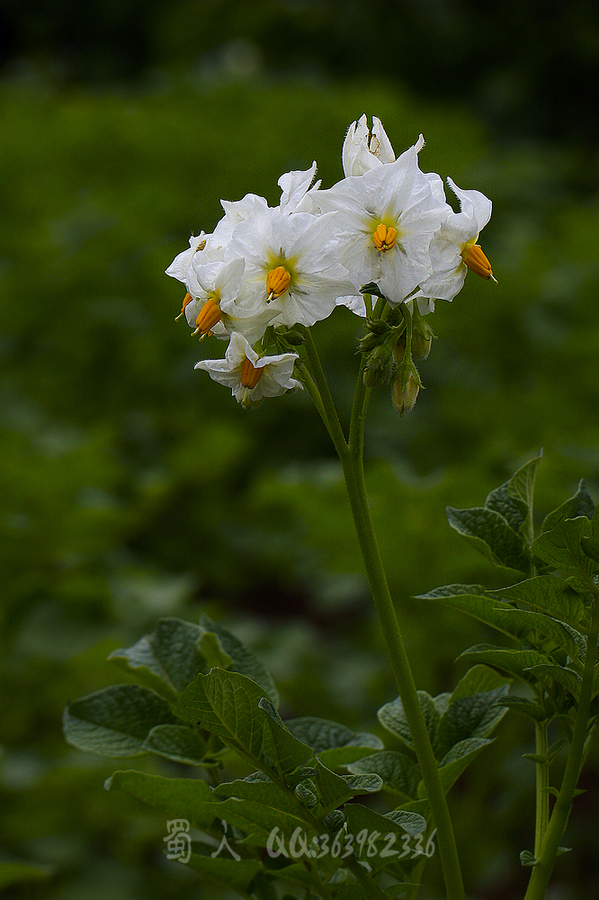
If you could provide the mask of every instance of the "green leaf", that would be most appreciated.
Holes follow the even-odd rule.
[[[359,803],[352,803],[345,806],[348,833],[356,838],[362,833],[369,837],[361,846],[355,839],[353,846],[359,861],[368,863],[375,871],[396,860],[402,851],[402,840],[405,835],[415,836],[426,830],[426,820],[419,814],[398,810],[386,815],[382,815]]]
[[[504,684],[493,690],[459,698],[451,702],[439,722],[434,742],[435,752],[438,758],[444,758],[453,746],[472,738],[487,738],[507,712],[506,707],[499,702],[506,695],[508,686]]]
[[[580,684],[581,678],[573,669],[549,663],[550,664],[540,664],[531,666],[529,670],[532,675],[540,679],[547,679],[557,682],[568,690],[576,700],[580,692]]]
[[[486,595],[485,589],[477,585],[461,585],[457,584],[437,588],[423,595],[419,595],[417,599],[431,600],[445,606],[462,611],[508,636],[520,639],[528,634],[529,629],[510,618],[507,611],[501,607],[496,599]]]
[[[572,519],[563,519],[550,531],[545,532],[532,544],[532,550],[535,555],[548,564],[569,576],[592,578],[597,569],[597,564],[586,555],[582,549],[581,544],[582,538],[592,536],[593,528],[589,519],[583,516]]]
[[[534,855],[534,854],[527,850],[523,850],[520,854],[520,862],[523,867],[532,867],[537,864],[537,860]]]
[[[391,750],[382,750],[360,759],[349,765],[350,771],[357,774],[374,773],[382,778],[383,788],[402,799],[415,799],[417,795],[417,788],[421,777],[417,763],[403,753]]]
[[[274,704],[278,707],[279,699],[278,692],[271,675],[259,659],[235,636],[220,624],[214,621],[204,614],[200,618],[200,626],[207,632],[213,633],[218,637],[221,647],[232,661],[231,670],[246,676],[263,688]]]
[[[412,740],[400,696],[393,701],[386,704],[377,711],[378,718],[382,725],[402,741],[413,752]],[[429,737],[433,740],[440,717],[433,698],[426,691],[418,691],[417,694],[425,720]]]
[[[532,543],[533,537],[533,500],[536,471],[542,456],[542,450],[538,455],[518,469],[510,479],[507,485],[507,491],[508,497],[514,504],[519,505],[526,511],[524,521],[518,529],[528,544]]]
[[[302,813],[302,809],[297,803],[275,784],[263,782],[250,782],[239,780],[221,785],[214,789],[214,795],[225,798],[219,805],[219,817],[245,833],[247,842],[265,847],[273,828],[277,826],[285,835],[291,835],[298,826],[306,833],[308,840],[318,834]]]
[[[586,615],[585,606],[579,595],[561,579],[549,574],[545,574],[528,579],[509,587],[490,592],[491,596],[495,595],[505,601],[522,603],[530,607],[535,611],[545,611],[575,627]]]
[[[467,697],[473,694],[483,693],[500,687],[506,684],[506,677],[483,665],[475,665],[468,670],[458,683],[451,694],[450,699],[451,703],[463,697]]]
[[[135,674],[137,678],[149,687],[173,701],[182,690],[195,678],[198,673],[206,670],[205,660],[198,651],[197,643],[203,632],[197,625],[174,618],[165,618],[160,621],[155,631],[143,637],[130,648],[113,651],[107,658],[121,667]]]
[[[205,661],[205,666],[203,670],[205,672],[214,667],[225,669],[231,668],[233,664],[232,658],[224,649],[217,635],[212,632],[204,631],[201,635],[197,642],[198,649]]]
[[[174,706],[174,711],[182,720],[195,724],[215,734],[227,745],[249,759],[254,766],[269,774],[275,771],[290,772],[313,756],[312,749],[298,740],[272,717],[267,710],[260,707],[260,701],[267,696],[265,690],[249,678],[236,672],[214,668],[206,675],[200,675],[188,686]]]
[[[513,650],[486,644],[480,644],[472,647],[462,653],[458,658],[471,659],[477,663],[482,663],[502,670],[521,679],[526,682],[528,681],[527,670],[536,665],[543,664],[551,664],[551,660],[539,652],[532,650]]]
[[[172,818],[184,818],[201,828],[209,828],[215,818],[220,818],[220,803],[215,802],[211,789],[208,784],[200,779],[182,778],[167,778],[133,770],[122,770],[114,773],[105,783],[105,788],[109,790],[116,788],[124,791],[154,807],[165,810]]]
[[[143,749],[176,762],[191,765],[201,765],[206,749],[206,743],[195,730],[185,725],[177,724],[165,724],[153,727],[144,742]]]
[[[322,814],[326,815],[356,795],[378,792],[382,787],[382,780],[378,775],[371,773],[346,775],[342,776],[333,772],[317,758],[315,762],[315,775],[313,779],[322,807]]]
[[[143,747],[149,731],[158,724],[177,724],[169,704],[165,699],[147,688],[132,684],[111,686],[88,695],[67,705],[63,718],[63,731],[68,742],[80,749],[112,757],[123,757],[139,755],[149,752]]]
[[[347,765],[355,760],[383,747],[383,743],[377,736],[367,733],[357,733],[352,731],[344,725],[331,721],[314,717],[303,717],[286,720],[285,725],[297,739],[310,746],[323,762],[330,768]]]
[[[471,737],[456,743],[448,752],[439,764],[439,776],[445,792],[448,792],[455,782],[466,768],[486,746],[490,745],[494,739]],[[426,789],[422,780],[418,787],[418,797],[426,797]]]
[[[520,697],[506,697],[501,701],[504,706],[515,711],[526,715],[537,722],[542,722],[550,716],[544,706],[526,698]]]
[[[495,510],[484,507],[477,507],[469,509],[457,509],[448,506],[446,510],[449,524],[472,544],[480,552],[495,565],[528,574],[530,570],[530,559],[523,538],[509,524],[505,517]]]
[[[584,481],[581,479],[577,492],[559,507],[547,515],[541,527],[541,533],[549,531],[556,527],[562,520],[584,516],[591,519],[595,511],[595,507],[593,501],[586,488]]]
[[[586,640],[582,634],[567,624],[544,613],[512,608],[506,611],[507,615],[511,617],[529,633],[536,630],[551,640],[567,654],[572,660],[579,659],[584,660],[586,648]]]
[[[192,853],[187,864],[190,868],[204,876],[225,886],[236,892],[246,893],[252,881],[262,868],[261,860],[243,859],[231,859],[219,856],[213,858],[209,856],[202,856]]]

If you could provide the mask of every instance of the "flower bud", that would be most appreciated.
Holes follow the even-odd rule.
[[[374,348],[368,357],[363,374],[363,382],[366,387],[374,387],[382,383],[388,383],[391,374],[392,364],[392,354],[391,349],[387,343],[383,343]]]
[[[391,387],[391,394],[394,407],[401,416],[406,412],[411,411],[416,403],[420,387],[420,382],[416,368],[412,366],[405,371],[400,370]]]
[[[433,340],[435,336],[429,325],[421,318],[414,322],[411,347],[413,357],[417,359],[426,359],[429,355]]]

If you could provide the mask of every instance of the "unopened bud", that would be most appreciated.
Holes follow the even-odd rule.
[[[419,393],[420,385],[416,372],[412,370],[404,382],[404,374],[400,372],[393,382],[391,388],[392,400],[394,407],[402,417],[404,413],[412,410],[416,402]]]
[[[396,364],[402,363],[405,355],[406,342],[405,334],[400,337],[396,343],[393,348],[393,359]]]
[[[426,359],[429,355],[433,340],[435,336],[431,328],[424,320],[420,318],[414,324],[411,347],[413,357],[417,359]]]
[[[390,347],[385,342],[374,348],[368,357],[363,374],[363,382],[366,387],[374,387],[382,383],[388,383],[391,374],[392,362],[392,356]]]

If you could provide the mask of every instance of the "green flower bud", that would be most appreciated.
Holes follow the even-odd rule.
[[[412,410],[416,402],[421,385],[420,377],[416,368],[411,360],[399,367],[396,377],[393,382],[391,388],[392,401],[395,408],[402,417],[404,413]]]
[[[392,368],[392,353],[391,349],[387,343],[383,343],[374,348],[368,357],[363,374],[363,382],[366,387],[374,387],[382,383],[388,383],[391,376]]]

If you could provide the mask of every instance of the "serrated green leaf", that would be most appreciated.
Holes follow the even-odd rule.
[[[478,507],[467,509],[456,509],[448,506],[446,511],[449,524],[472,544],[480,552],[495,565],[526,574],[530,572],[530,558],[523,538],[514,530],[501,513],[486,507]]]
[[[262,663],[249,648],[244,645],[239,639],[219,623],[215,622],[203,613],[199,620],[200,627],[206,631],[214,634],[218,637],[221,647],[232,661],[231,670],[246,676],[262,687],[276,707],[279,703],[279,695],[271,675]]]
[[[197,647],[197,641],[203,632],[197,625],[174,618],[165,618],[160,620],[155,631],[143,637],[130,648],[114,650],[107,658],[137,676],[144,684],[173,701],[177,696],[196,676],[199,672],[206,671],[206,664]]]
[[[167,701],[152,690],[138,685],[128,684],[111,686],[88,695],[69,704],[65,710],[63,718],[63,731],[68,742],[80,749],[112,757],[125,757],[145,754],[144,743],[148,734],[154,726],[162,724],[177,724]]]
[[[382,778],[383,788],[402,799],[416,799],[417,793],[417,787],[421,777],[417,763],[403,753],[391,750],[382,750],[356,761],[348,766],[350,771],[357,774],[374,773]]]
[[[448,792],[455,782],[467,767],[485,747],[491,744],[495,739],[472,737],[459,742],[454,745],[440,762],[438,771],[441,782],[446,793]],[[418,787],[418,795],[426,798],[426,790],[422,780]]]
[[[585,618],[586,612],[584,604],[580,596],[567,584],[561,579],[549,574],[544,574],[518,583],[509,587],[489,592],[489,596],[495,596],[507,602],[520,602],[537,612],[547,612],[559,619],[575,627]]]
[[[182,778],[167,778],[133,770],[116,771],[105,783],[106,790],[116,788],[124,791],[154,807],[164,810],[172,817],[186,819],[200,828],[209,828],[214,820],[221,817],[219,813],[220,804],[215,802],[211,789],[208,784],[200,779]]]
[[[185,721],[195,724],[217,735],[224,743],[244,756],[257,768],[269,774],[275,771],[290,772],[313,756],[312,749],[299,741],[285,728],[276,722],[266,710],[260,707],[260,700],[267,697],[265,690],[249,678],[236,672],[214,668],[206,675],[200,675],[181,695],[174,708],[175,714]]]
[[[347,765],[355,760],[383,747],[383,743],[377,736],[367,733],[355,733],[342,724],[315,717],[303,717],[288,720],[284,723],[296,738],[309,745],[318,755],[322,762],[330,768]]]
[[[397,697],[394,701],[386,704],[378,710],[377,716],[382,725],[402,741],[409,749],[413,750],[412,739],[405,715],[401,698]],[[425,720],[428,734],[433,740],[440,717],[433,698],[426,691],[417,691],[418,697]]]
[[[437,758],[442,759],[447,755],[453,746],[472,738],[487,738],[507,712],[506,707],[499,702],[506,695],[508,687],[504,684],[493,690],[459,698],[449,704],[447,710],[440,720],[437,729],[434,741],[434,747]]]
[[[532,552],[547,564],[559,570],[565,575],[591,579],[593,575],[597,570],[597,564],[585,554],[581,547],[581,538],[592,536],[593,528],[589,519],[583,516],[572,519],[563,519],[550,531],[544,532],[532,545]]]
[[[551,664],[551,660],[537,651],[531,650],[513,650],[486,644],[480,644],[472,647],[462,653],[458,658],[471,659],[477,663],[483,663],[511,674],[524,681],[528,681],[527,671],[533,666],[541,664]]]
[[[186,725],[176,724],[165,724],[153,727],[144,742],[143,749],[176,762],[191,765],[201,765],[206,749],[206,743],[196,731]]]
[[[423,595],[419,595],[417,599],[431,600],[447,607],[459,610],[481,621],[508,636],[520,639],[525,638],[530,629],[508,616],[506,609],[502,608],[494,598],[485,595],[485,589],[475,585],[471,586],[463,585],[448,585],[429,592]]]
[[[244,859],[231,859],[219,856],[215,857],[207,856],[202,856],[192,853],[187,864],[190,868],[207,878],[211,879],[237,892],[245,893],[255,877],[262,868],[260,860]]]
[[[549,531],[556,527],[563,519],[575,518],[581,516],[585,516],[591,520],[595,511],[595,506],[583,480],[581,479],[577,492],[559,507],[547,515],[541,526],[541,533]]]

